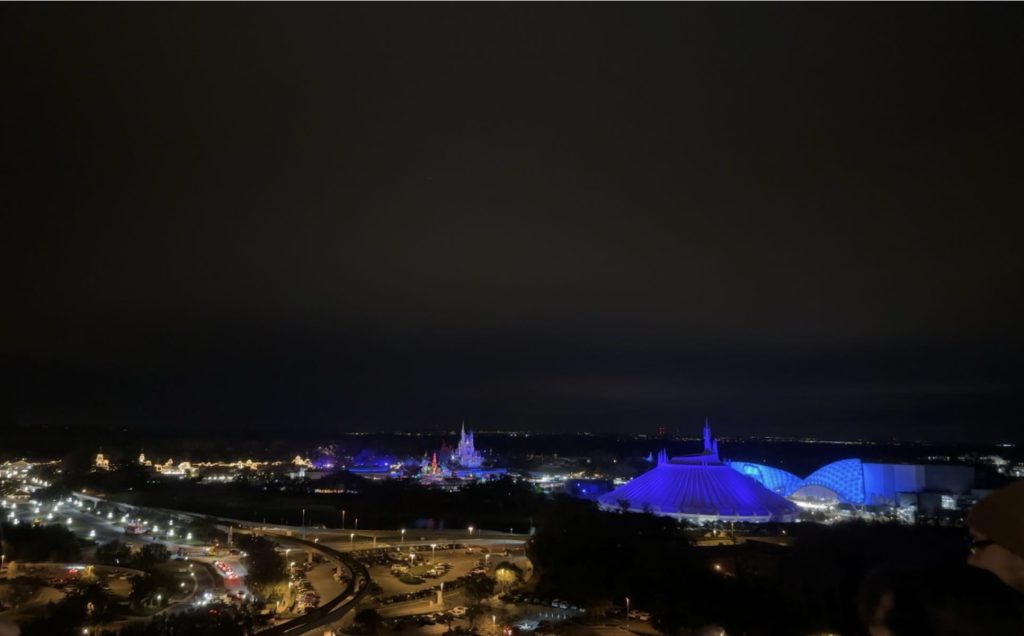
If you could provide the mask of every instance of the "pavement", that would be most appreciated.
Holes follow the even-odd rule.
[[[346,586],[333,578],[333,568],[338,567],[337,563],[329,562],[323,564],[317,565],[306,574],[307,578],[322,600],[334,598],[343,593]]]

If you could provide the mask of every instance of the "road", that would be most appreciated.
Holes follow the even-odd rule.
[[[316,541],[292,536],[297,529],[285,526],[268,527],[236,519],[228,519],[188,512],[164,509],[149,509],[112,503],[96,497],[76,493],[76,497],[95,503],[100,501],[105,505],[114,505],[132,511],[132,515],[144,515],[151,512],[157,515],[172,515],[181,518],[203,518],[225,528],[244,529],[243,531],[258,531],[285,545],[293,545],[315,550],[336,565],[348,568],[351,574],[350,582],[342,593],[328,600],[320,606],[295,619],[259,632],[271,636],[279,634],[298,635],[318,627],[338,622],[366,595],[370,578],[365,568],[350,556],[327,546],[319,545]]]
[[[38,518],[44,523],[60,523],[80,537],[94,541],[99,545],[115,540],[137,548],[148,544],[161,543],[173,553],[180,547],[187,547],[193,550],[197,548],[196,543],[186,544],[173,541],[161,540],[145,534],[126,535],[120,518],[97,514],[88,502],[81,507],[67,503],[61,503],[56,505],[42,506],[20,505],[13,511],[19,523],[31,523]],[[192,559],[202,565],[193,569],[195,575],[189,577],[194,583],[183,588],[187,593],[175,599],[164,611],[176,611],[187,608],[196,596],[200,596],[207,592],[215,593],[221,582],[214,578],[213,558],[203,558]],[[171,561],[165,567],[173,570],[175,563],[186,564],[182,561]]]
[[[320,606],[289,622],[260,632],[262,634],[270,636],[282,635],[297,636],[310,632],[314,629],[340,622],[350,610],[354,608],[367,593],[370,579],[366,568],[350,556],[332,548],[299,538],[279,535],[274,535],[275,539],[288,544],[298,545],[317,550],[331,561],[342,564],[349,569],[352,575],[350,581],[341,594],[329,600]]]
[[[472,546],[487,547],[493,554],[488,565],[492,567],[502,560],[522,560],[527,536],[501,532],[472,530],[414,530],[404,533],[394,530],[331,530],[258,524],[253,522],[165,509],[145,509],[111,502],[85,495],[84,500],[129,510],[131,515],[156,517],[170,515],[182,520],[190,518],[204,518],[226,528],[231,527],[238,531],[256,531],[271,537],[282,544],[316,550],[335,564],[346,568],[353,574],[348,585],[343,589],[330,576],[330,566],[310,571],[310,582],[326,602],[300,617],[260,632],[267,635],[285,634],[292,636],[324,633],[322,628],[338,625],[350,610],[366,595],[371,574],[365,567],[350,556],[348,552],[376,547],[421,548],[418,552],[421,558],[429,558],[430,552],[422,549],[431,544],[456,543]],[[444,580],[456,578],[468,571],[483,554],[459,555],[438,552],[433,555],[437,561],[451,561],[455,567],[444,578],[434,579],[415,587],[399,583],[389,572],[381,578],[382,587],[392,581],[401,587],[394,592],[428,587]],[[115,519],[103,519],[78,510],[71,510],[72,527],[81,521],[86,531],[96,530],[96,537],[126,539]],[[153,542],[149,536],[136,536],[129,539],[138,543]],[[498,556],[498,552],[507,549],[513,554],[509,557]],[[163,541],[173,549],[179,544]]]

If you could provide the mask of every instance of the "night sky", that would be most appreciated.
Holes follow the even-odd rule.
[[[324,432],[453,428],[463,419],[480,428],[652,432],[657,425],[695,435],[706,414],[724,435],[801,435],[949,440],[1021,438],[1024,328],[1024,11],[1020,4],[383,4],[4,5],[0,11],[1,194],[0,425],[100,425]]]

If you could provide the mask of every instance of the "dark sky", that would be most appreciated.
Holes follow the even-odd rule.
[[[384,4],[4,5],[0,12],[2,187],[0,350],[4,383],[0,423],[259,428],[300,431],[453,427],[462,418],[481,428],[650,431],[659,424],[693,434],[708,414],[723,433],[998,440],[1018,436],[1024,380],[1024,219],[1024,12],[1020,4]]]

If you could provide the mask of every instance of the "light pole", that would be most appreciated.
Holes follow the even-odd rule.
[[[354,533],[350,533],[350,551],[352,551],[354,546]]]
[[[406,531],[403,527],[400,532],[401,536],[401,545],[404,546],[404,538]]]
[[[346,513],[347,511],[343,509],[341,512],[342,516],[342,530],[346,529],[345,528],[345,521]]]
[[[432,551],[431,564],[433,565],[435,562],[434,554],[435,555],[436,544],[431,544],[430,546]]]
[[[629,629],[629,619],[630,605],[630,601],[629,597],[625,597],[626,607],[626,624],[627,632]]]
[[[357,532],[358,530],[358,523],[359,519],[357,518],[355,518],[354,524],[354,528]]]
[[[474,529],[474,528],[471,524],[468,528],[469,535],[472,536]]]
[[[301,527],[304,528],[305,526],[305,520],[306,510],[304,507],[302,510],[302,523]]]

